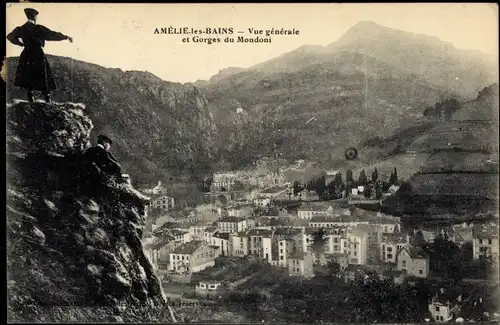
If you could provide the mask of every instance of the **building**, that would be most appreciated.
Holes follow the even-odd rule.
[[[382,214],[383,213],[377,213],[377,215],[372,217],[369,217],[369,224],[376,225],[380,226],[383,233],[392,233],[399,232],[401,231],[400,218],[398,217],[394,217]]]
[[[407,275],[420,278],[425,278],[429,275],[430,269],[430,265],[429,256],[420,248],[409,246],[402,246],[398,251],[396,255],[397,265],[398,270],[406,271]]]
[[[210,227],[206,227],[203,232],[203,240],[207,242],[207,243],[211,243],[211,239],[214,233],[215,234],[218,230],[217,226],[208,226]]]
[[[204,231],[206,227],[205,226],[193,225],[194,226],[190,226],[188,232],[189,232],[192,239],[193,240],[204,240]]]
[[[326,229],[325,228],[326,233],[326,237],[328,242],[326,253],[331,254],[341,254],[342,252],[341,239],[344,238],[347,231],[346,227],[338,226],[335,227]]]
[[[273,236],[275,240],[273,243],[273,254],[272,256],[275,260],[277,265],[284,267],[288,267],[288,260],[292,254],[298,251],[303,251],[302,245],[302,241],[303,235],[301,229],[287,228],[279,228],[274,231]]]
[[[175,248],[171,254],[170,252],[169,266],[169,270],[176,272],[174,273],[188,274],[198,272],[208,267],[215,265],[215,261],[216,253],[214,249],[210,247],[205,241],[192,241],[191,242],[185,243]]]
[[[300,159],[295,161],[295,166],[298,168],[303,168],[305,166],[306,162],[304,159]]]
[[[466,243],[471,242],[473,243],[473,228],[468,225],[464,223],[465,224],[457,225],[453,225],[452,227],[452,231],[451,236],[449,236],[450,240],[451,240],[458,245],[461,246]]]
[[[175,205],[175,201],[173,197],[171,197],[164,195],[154,195],[150,200],[148,206],[149,210],[155,210],[168,211],[174,208]]]
[[[159,180],[157,184],[154,188],[148,189],[144,189],[141,191],[148,195],[167,195],[168,193],[168,192],[167,188],[163,187],[161,180],[160,182]]]
[[[298,208],[297,213],[299,219],[309,219],[309,220],[314,216],[319,215],[323,216],[328,215],[328,212],[333,212],[333,209],[327,209],[329,208],[323,205],[303,204]]]
[[[388,233],[389,234],[383,234],[380,244],[380,261],[388,263],[397,263],[397,252],[402,248],[409,245],[409,236],[398,233],[392,234]]]
[[[355,264],[362,265],[366,264],[367,259],[368,247],[368,234],[360,229],[353,228],[347,230],[346,237],[345,239],[341,239],[341,249],[343,249],[342,253],[347,254],[348,258],[348,264]]]
[[[289,186],[273,186],[271,187],[266,189],[260,192],[259,195],[260,197],[264,197],[272,199],[287,199],[291,196],[292,192],[288,187]]]
[[[450,289],[446,290],[442,288],[431,298],[428,307],[428,309],[431,314],[433,320],[437,322],[447,322],[451,320],[459,314],[461,310],[462,296],[460,289]]]
[[[182,244],[174,241],[174,237],[169,235],[165,235],[153,242],[148,243],[143,245],[145,254],[148,258],[157,274],[160,269],[163,269],[163,264],[168,266],[169,258],[170,254],[174,249]]]
[[[259,196],[253,200],[253,204],[258,207],[264,207],[271,206],[272,202],[271,198],[267,197]]]
[[[278,255],[277,253],[278,259],[278,265],[284,267],[288,267],[288,263],[289,259],[292,254],[293,253],[297,251],[297,250],[294,244],[293,240],[285,238],[285,239],[278,240]]]
[[[242,205],[238,205],[231,207],[227,208],[229,218],[230,217],[245,218],[249,218],[253,216],[253,206],[250,204],[246,204]]]
[[[378,264],[382,261],[380,257],[381,245],[380,245],[383,235],[383,225],[373,224],[362,224],[357,226],[358,229],[363,231],[368,234],[368,241],[367,264]]]
[[[256,185],[260,188],[266,188],[276,186],[282,186],[285,182],[285,178],[284,174],[278,171],[276,171],[256,178]]]
[[[228,233],[239,232],[247,230],[247,223],[246,219],[242,219],[237,217],[232,216],[234,217],[227,217],[217,220],[217,228],[219,232]]]
[[[226,172],[222,173],[215,173],[213,174],[213,178],[211,186],[211,191],[230,191],[234,185],[235,183],[236,177],[236,173],[230,172]]]
[[[481,257],[490,258],[494,261],[498,262],[499,251],[498,230],[498,226],[494,224],[487,225],[482,225],[474,227],[472,232],[473,240],[473,255],[475,259],[479,259]]]
[[[265,258],[264,251],[264,244],[265,238],[271,239],[273,231],[265,229],[250,229],[247,233],[249,240],[249,254],[256,256],[260,258]],[[271,249],[270,245],[266,246],[269,255]],[[268,245],[270,241],[266,241]]]
[[[222,284],[222,281],[218,280],[210,279],[204,279],[206,280],[201,280],[195,287],[195,293],[202,297],[206,297],[207,293],[209,295],[217,293]]]
[[[230,237],[229,233],[225,233],[217,232],[212,235],[212,236],[210,244],[218,247],[218,255],[225,256],[230,255],[231,250],[230,245]]]
[[[234,233],[230,234],[230,246],[231,251],[230,255],[235,256],[242,257],[248,255],[249,255],[249,238],[246,232],[237,232],[239,233]]]
[[[178,229],[173,229],[171,230],[171,234],[174,238],[174,241],[178,243],[186,243],[192,240],[192,238],[191,234],[187,231],[182,230]]]
[[[294,252],[290,257],[288,262],[289,274],[291,276],[298,276],[306,278],[310,278],[314,277],[313,264],[313,259],[312,254],[308,253],[300,252]]]
[[[348,226],[355,227],[362,224],[369,224],[369,221],[360,219],[354,216],[346,215],[341,216],[327,215],[317,215],[310,218],[309,226],[316,228],[324,228],[343,227]]]
[[[296,195],[294,196],[292,192],[292,197],[294,200],[299,199],[302,201],[317,201],[320,199],[318,194],[314,191],[304,189]]]

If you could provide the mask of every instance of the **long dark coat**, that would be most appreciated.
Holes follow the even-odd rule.
[[[15,77],[14,85],[24,88],[46,92],[57,88],[47,59],[43,50],[46,41],[60,41],[69,38],[61,33],[52,31],[44,26],[28,22],[23,25],[15,28],[7,37],[10,42],[16,45],[25,47],[20,55]],[[23,40],[20,43],[19,39]]]
[[[109,175],[117,176],[121,176],[121,166],[113,155],[100,146],[94,146],[96,147],[91,147],[86,150],[84,154],[84,160],[88,163],[93,163],[103,172]]]

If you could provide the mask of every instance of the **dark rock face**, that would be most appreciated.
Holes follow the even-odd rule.
[[[26,102],[18,102],[7,107],[7,173],[8,269],[9,321],[47,321],[51,322],[68,321],[110,321],[120,319],[124,321],[141,322],[154,321],[166,302],[160,284],[143,250],[140,240],[144,223],[144,205],[148,199],[135,190],[131,185],[100,181],[90,178],[92,168],[82,164],[82,153],[89,145],[89,136],[93,126],[83,107],[73,104],[56,104],[49,106],[39,102],[31,106]]]

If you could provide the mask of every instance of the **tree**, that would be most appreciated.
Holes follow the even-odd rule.
[[[399,183],[397,171],[396,167],[395,166],[393,174],[392,172],[391,174],[390,183],[393,185],[398,185]]]
[[[372,194],[372,187],[370,186],[365,186],[364,193],[363,193],[366,198],[370,199]]]
[[[294,181],[293,186],[293,194],[294,196],[299,195],[297,194],[303,190],[303,189],[299,181]]]
[[[347,169],[346,174],[346,181],[350,181],[353,180],[351,181],[355,180],[353,178],[353,173],[351,169]]]
[[[335,261],[336,260],[330,259],[327,263],[327,267],[331,273],[332,274],[337,274],[340,270],[340,264]]]
[[[337,193],[336,194],[336,189],[335,180],[333,180],[327,185],[328,198],[331,199],[335,198]]]
[[[434,242],[427,246],[430,253],[430,262],[431,270],[439,274],[452,281],[459,282],[464,275],[464,260],[463,255],[459,247],[453,242],[447,239],[446,236],[439,235],[439,236],[435,238]]]
[[[373,182],[377,182],[378,178],[378,171],[376,167],[375,168],[373,172],[372,171],[372,175],[371,179]]]
[[[425,246],[426,242],[425,238],[421,230],[418,230],[415,234],[413,238],[413,244],[416,246],[421,247]]]
[[[342,175],[340,172],[336,174],[333,181],[335,185],[336,187],[337,185],[337,187],[343,183],[342,179]]]
[[[324,197],[324,195],[327,189],[326,184],[326,179],[325,175],[323,175],[317,179],[315,183],[315,190],[317,194],[321,197]]]
[[[377,183],[377,185],[375,187],[375,197],[377,200],[381,199],[383,195],[382,186],[381,184]]]
[[[358,180],[358,186],[364,186],[368,184],[368,180],[364,169],[363,169],[360,174]]]
[[[353,175],[352,170],[348,169],[346,173],[346,180],[347,190],[350,191],[350,189],[354,188],[356,187],[356,183],[353,177]]]
[[[312,235],[312,240],[310,244],[310,247],[316,256],[316,261],[319,262],[320,257],[323,253],[325,248],[326,240],[326,234],[323,228],[319,228],[319,229],[315,231]]]

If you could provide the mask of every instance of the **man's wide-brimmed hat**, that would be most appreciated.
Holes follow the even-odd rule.
[[[97,139],[98,143],[103,143],[108,142],[106,143],[112,144],[112,140],[108,137],[104,135],[99,135]]]
[[[24,8],[25,15],[26,15],[28,19],[32,19],[36,17],[39,13],[38,11],[32,8],[26,8],[25,10]]]

